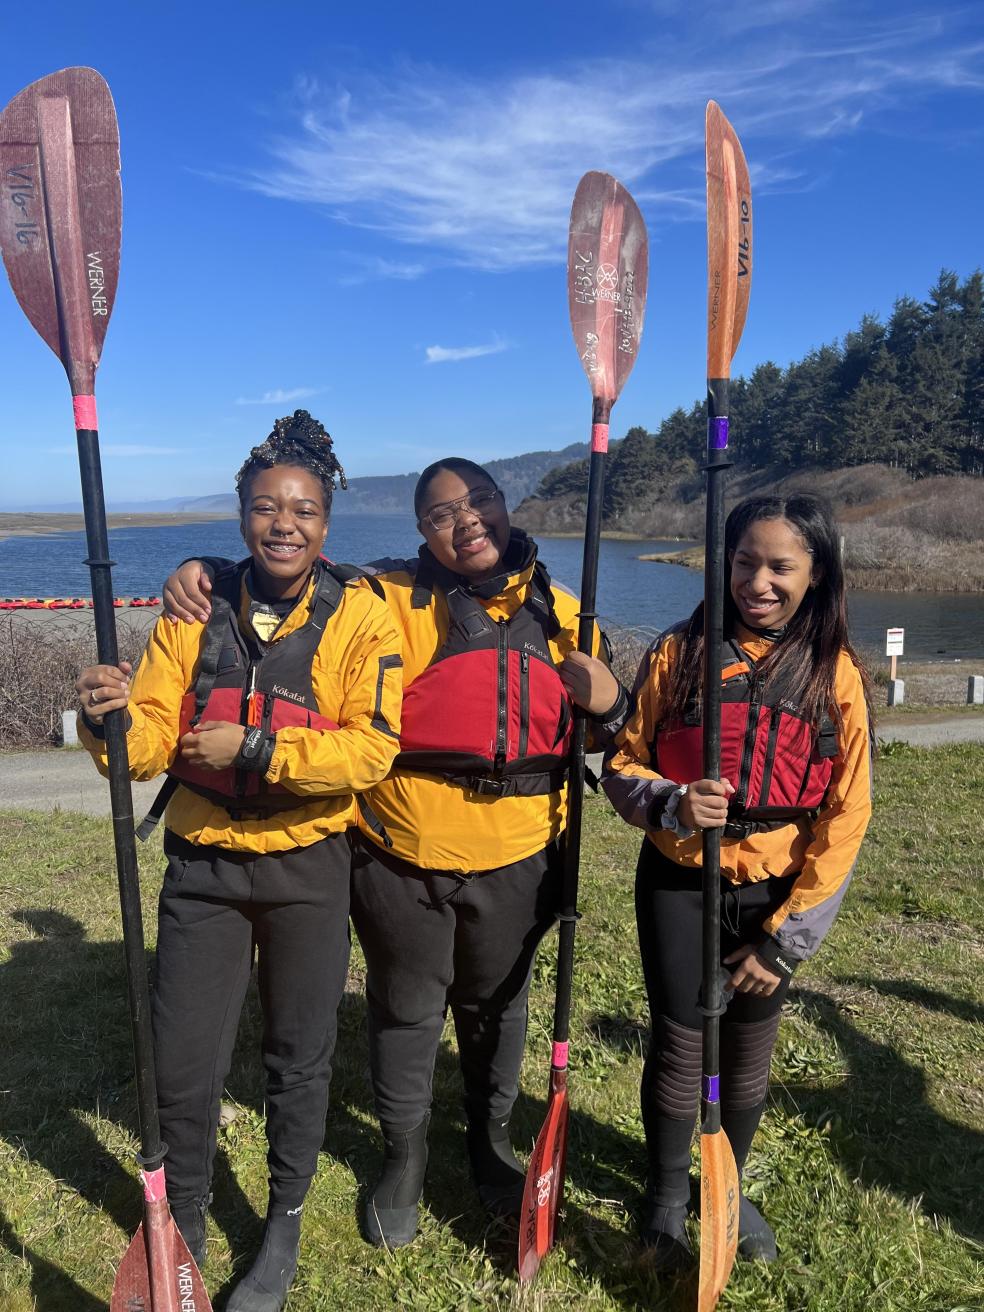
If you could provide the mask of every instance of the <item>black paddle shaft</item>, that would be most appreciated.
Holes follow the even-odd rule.
[[[703,777],[716,780],[720,779],[721,731],[721,662],[726,564],[724,557],[724,509],[725,473],[731,462],[727,458],[728,408],[728,380],[712,380],[709,385],[704,594],[704,623],[702,709]],[[720,869],[721,827],[704,829],[702,836],[702,1011],[703,1133],[713,1133],[720,1128],[719,1075],[719,1022],[723,1009],[723,981],[726,974],[721,967],[720,896]]]
[[[558,963],[553,1034],[553,1043],[566,1043],[568,1039],[571,1007],[582,821],[585,779],[585,754],[587,731],[587,712],[575,705],[571,750],[567,805],[567,819],[563,847],[563,871],[559,925]],[[605,473],[605,451],[593,450],[590,457],[588,493],[579,609],[578,651],[591,655],[593,646],[596,615],[595,609]],[[594,410],[594,424],[607,423],[609,407],[596,400]]]
[[[160,1168],[166,1148],[161,1144],[151,1026],[149,996],[126,737],[126,711],[111,711],[103,720],[107,750],[113,829],[122,918],[141,1140],[140,1165],[149,1172]],[[101,664],[117,665],[119,660],[113,601],[112,576],[97,430],[78,429],[77,438],[88,557],[85,563],[90,569],[98,659]]]

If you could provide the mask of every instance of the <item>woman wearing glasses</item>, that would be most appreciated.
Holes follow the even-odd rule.
[[[492,1215],[518,1215],[524,1176],[510,1144],[509,1124],[525,1042],[528,992],[536,948],[553,920],[559,897],[559,839],[565,820],[564,780],[573,700],[587,710],[598,735],[614,734],[627,716],[627,697],[603,660],[576,653],[577,599],[551,583],[529,537],[511,528],[503,496],[488,473],[472,461],[452,457],[429,466],[418,480],[413,503],[423,541],[415,561],[377,561],[366,583],[386,600],[403,639],[404,695],[400,752],[388,777],[367,794],[353,865],[352,917],[366,957],[371,1071],[384,1144],[383,1171],[363,1207],[362,1224],[369,1242],[393,1248],[410,1242],[416,1232],[426,1164],[433,1070],[448,1007],[455,1023],[464,1085],[469,1160],[482,1203]],[[187,619],[207,606],[196,561],[188,563],[169,580],[163,596],[171,614]]]

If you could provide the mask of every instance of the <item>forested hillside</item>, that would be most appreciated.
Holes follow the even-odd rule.
[[[784,369],[768,361],[731,384],[732,449],[737,463],[746,476],[757,470],[771,482],[805,469],[829,470],[874,463],[898,472],[898,483],[934,475],[981,475],[984,471],[984,278],[978,270],[961,283],[955,273],[944,270],[924,303],[905,296],[897,302],[887,324],[869,315],[842,341],[823,346]],[[668,504],[692,501],[701,494],[700,468],[706,440],[706,406],[702,400],[688,411],[677,409],[652,433],[638,426],[613,446],[607,475],[604,507],[606,528],[659,533],[674,531]],[[519,509],[518,520],[533,530],[569,529],[582,517],[587,478],[586,458],[546,475],[533,498]]]

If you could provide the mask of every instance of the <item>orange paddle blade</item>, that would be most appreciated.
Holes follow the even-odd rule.
[[[535,1276],[543,1258],[554,1244],[557,1216],[564,1189],[569,1111],[565,1070],[563,1086],[552,1087],[546,1118],[537,1139],[528,1167],[520,1216],[518,1269],[520,1282],[528,1282]]]
[[[145,1204],[145,1220],[136,1233],[117,1272],[111,1297],[110,1312],[212,1312],[212,1306],[197,1266],[171,1217],[165,1200]]]
[[[701,1175],[700,1259],[699,1268],[698,1312],[713,1312],[726,1285],[736,1256],[738,1237],[739,1182],[734,1156],[728,1138],[722,1129],[712,1134],[702,1134],[700,1141]]]

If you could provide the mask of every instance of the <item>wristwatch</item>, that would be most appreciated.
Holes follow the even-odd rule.
[[[275,747],[275,735],[267,732],[256,726],[246,728],[241,746],[233,764],[238,768],[250,772],[265,774],[272,758]]]

